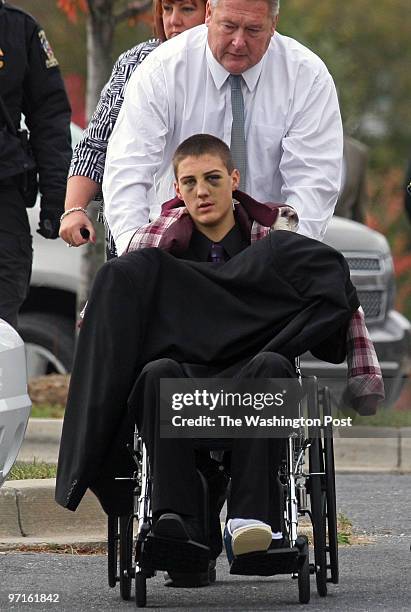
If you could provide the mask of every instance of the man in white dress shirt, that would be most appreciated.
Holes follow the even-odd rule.
[[[279,0],[208,0],[206,12],[206,24],[194,28],[163,44],[150,55],[131,77],[121,111],[109,143],[103,187],[107,218],[116,242],[118,253],[123,253],[137,228],[158,216],[160,204],[174,196],[171,162],[173,152],[184,139],[198,132],[209,133],[221,138],[230,146],[234,129],[238,135],[238,112],[232,110],[232,75],[240,75],[244,122],[243,126],[246,172],[245,191],[258,200],[287,203],[296,209],[300,218],[299,233],[321,240],[332,216],[340,187],[343,144],[341,117],[334,83],[323,61],[298,42],[275,32],[278,20]]]

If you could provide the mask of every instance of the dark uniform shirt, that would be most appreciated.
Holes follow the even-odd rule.
[[[57,238],[60,216],[64,209],[67,174],[71,156],[70,121],[71,111],[58,64],[44,31],[30,15],[0,0],[0,92],[2,103],[0,109],[0,317],[12,325],[17,326],[17,313],[27,295],[30,281],[32,260],[32,243],[26,205],[34,202],[37,188],[34,176],[38,175],[41,198],[39,233],[46,238]],[[27,152],[17,132],[20,128],[22,114],[30,134],[31,155]],[[26,199],[23,189],[25,182],[30,183],[29,176],[33,177],[32,197]],[[37,169],[30,175],[24,171],[30,167]]]
[[[56,58],[43,30],[31,16],[19,9],[0,0],[0,93],[16,129],[20,127],[21,116],[24,115],[25,121],[30,132],[30,142],[38,169],[43,208],[60,206],[63,211],[67,175],[71,154],[70,123],[70,107]],[[2,229],[14,231],[18,213],[10,202],[6,209],[5,196],[0,204],[0,224]],[[5,121],[0,112],[0,128],[4,129]],[[16,166],[16,176],[21,174],[21,167]],[[27,218],[19,216],[20,224]]]

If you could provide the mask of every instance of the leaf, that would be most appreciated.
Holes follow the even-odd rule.
[[[57,0],[57,4],[58,8],[62,10],[67,16],[69,20],[75,23],[77,22],[78,16],[77,12],[78,10],[84,13],[88,13],[88,5],[87,0]]]

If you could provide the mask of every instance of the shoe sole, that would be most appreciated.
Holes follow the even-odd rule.
[[[209,564],[208,572],[197,574],[187,573],[169,572],[165,574],[165,586],[182,588],[187,587],[201,587],[209,585],[216,582],[216,565],[215,561],[210,561]]]
[[[142,546],[142,550],[139,562],[141,567],[147,570],[162,570],[171,572],[184,573],[196,572],[197,573],[206,573],[208,569],[210,554],[209,548],[191,540],[185,541],[177,539],[167,538],[152,535],[148,535]]]
[[[270,526],[258,525],[254,526],[247,526],[236,529],[232,536],[232,548],[234,556],[242,555],[253,552],[260,552],[268,550],[272,540],[272,534]]]

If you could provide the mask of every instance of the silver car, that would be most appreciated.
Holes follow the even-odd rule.
[[[2,485],[14,463],[22,443],[31,409],[31,402],[27,392],[27,377],[26,360],[24,344],[18,333],[4,320],[0,319],[0,486]]]

